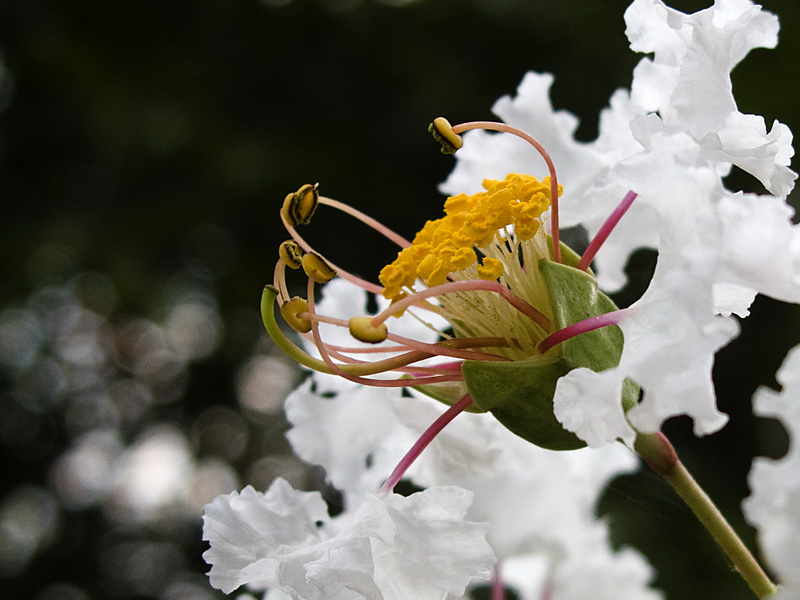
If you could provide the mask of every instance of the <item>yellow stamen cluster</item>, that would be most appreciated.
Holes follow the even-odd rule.
[[[509,233],[508,227],[513,225],[513,233],[519,241],[531,239],[541,225],[540,216],[551,205],[549,177],[541,181],[529,175],[509,174],[503,181],[485,180],[482,184],[486,191],[469,196],[463,194],[448,198],[444,205],[445,216],[435,221],[428,221],[409,247],[402,249],[394,262],[382,269],[379,278],[384,288],[383,296],[395,300],[403,298],[409,290],[413,290],[417,278],[422,279],[429,287],[447,282],[448,274],[463,270],[479,262],[475,249],[484,250],[494,243],[501,244]],[[477,267],[478,278],[496,280],[503,272],[502,261],[487,256]]]

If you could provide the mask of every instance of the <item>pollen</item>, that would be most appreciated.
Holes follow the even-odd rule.
[[[479,278],[493,280],[503,275],[503,263],[498,259],[486,257],[479,265],[476,250],[483,251],[493,244],[503,244],[511,233],[521,242],[531,239],[541,227],[541,214],[551,206],[549,177],[541,181],[530,175],[510,174],[503,180],[484,180],[483,185],[485,191],[472,195],[462,194],[448,198],[444,205],[445,217],[432,221],[428,221],[414,239],[412,245],[400,251],[396,259],[381,271],[379,278],[384,288],[383,294],[387,299],[398,300],[414,289],[415,280],[420,279],[430,286],[444,284],[451,274],[475,267]]]
[[[282,243],[279,248],[279,256],[289,268],[296,270],[302,266],[302,251],[298,244],[292,240],[289,240]]]
[[[319,196],[317,185],[306,184],[293,193],[288,194],[285,199],[281,211],[286,221],[291,227],[295,227],[308,224],[311,220],[319,202]]]
[[[497,280],[503,273],[504,267],[501,261],[497,259],[489,257],[486,257],[483,261],[481,265],[477,267],[478,277],[485,280]]]

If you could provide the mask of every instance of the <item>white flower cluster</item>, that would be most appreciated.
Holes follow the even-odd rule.
[[[407,480],[425,490],[406,497],[374,495],[397,461],[444,408],[430,399],[388,388],[361,388],[341,379],[315,374],[287,399],[286,410],[293,427],[288,436],[299,457],[324,467],[330,482],[344,494],[344,512],[331,518],[319,494],[295,491],[280,479],[263,495],[251,488],[218,499],[206,508],[205,527],[212,584],[228,593],[242,585],[268,592],[268,599],[458,599],[474,581],[488,578],[497,557],[503,581],[525,600],[587,598],[659,598],[648,586],[652,570],[634,550],[611,551],[605,524],[594,517],[596,499],[612,476],[636,468],[633,456],[615,440],[633,441],[636,430],[653,433],[672,415],[690,414],[699,436],[719,430],[728,418],[718,411],[710,374],[715,353],[739,332],[731,313],[744,317],[756,293],[800,303],[800,232],[785,201],[796,176],[787,166],[793,153],[789,128],[777,122],[768,131],[762,117],[739,113],[731,89],[730,70],[752,49],[777,44],[778,19],[747,0],[718,0],[713,7],[688,16],[669,8],[659,0],[634,0],[625,16],[632,49],[650,54],[635,68],[631,90],[618,90],[601,116],[599,137],[590,145],[575,141],[576,118],[552,107],[548,97],[552,76],[528,73],[514,98],[501,98],[493,109],[503,120],[536,136],[553,156],[564,188],[562,223],[595,233],[629,189],[640,195],[596,258],[601,286],[612,291],[625,284],[623,269],[631,252],[640,247],[656,248],[660,255],[651,285],[620,323],[626,341],[618,367],[599,373],[577,368],[559,381],[555,401],[556,417],[593,448],[559,454],[528,445],[485,416],[463,414],[447,427],[406,473]],[[747,505],[749,517],[761,528],[762,542],[784,582],[783,599],[799,598],[797,448],[777,466],[758,462],[752,478],[754,495]],[[454,172],[442,188],[449,193],[477,192],[482,179],[532,171],[531,150],[513,137],[477,131],[467,134]],[[796,401],[800,361],[796,352],[783,370],[784,395],[758,397],[761,412],[782,415],[795,436],[800,435]],[[348,283],[336,280],[326,286],[320,313],[348,318],[366,296]],[[730,193],[722,182],[734,165],[758,178],[770,195]],[[633,378],[644,390],[643,401],[625,416],[619,401],[624,379]],[[424,325],[404,316],[395,329],[421,340],[436,338]],[[322,334],[334,343],[341,332],[334,328]]]
[[[718,0],[712,7],[687,16],[656,0],[635,0],[626,12],[627,33],[633,50],[649,53],[635,68],[631,90],[617,90],[601,117],[598,140],[584,145],[572,137],[578,121],[565,111],[554,112],[548,96],[553,76],[529,73],[521,83],[516,98],[502,97],[493,109],[505,122],[530,132],[551,152],[565,190],[561,205],[564,226],[582,226],[593,236],[629,189],[640,195],[596,257],[598,279],[604,290],[615,291],[625,283],[623,268],[632,251],[642,246],[659,250],[656,272],[647,291],[620,324],[626,340],[619,366],[599,374],[579,368],[560,380],[556,397],[556,416],[565,427],[594,447],[621,439],[631,443],[636,431],[655,432],[667,418],[685,413],[694,419],[696,435],[717,432],[728,420],[717,408],[711,377],[714,353],[738,334],[736,322],[716,316],[745,315],[757,292],[789,302],[800,302],[800,228],[792,225],[792,209],[784,202],[797,176],[788,167],[793,152],[791,131],[776,121],[768,132],[762,117],[737,111],[730,78],[731,69],[753,48],[776,46],[779,20],[748,0]],[[511,137],[475,132],[467,134],[456,168],[442,188],[449,193],[475,190],[484,177],[497,177],[509,170],[527,172],[534,168],[530,150]],[[724,188],[723,179],[734,165],[754,176],[774,195],[736,194]],[[619,400],[623,379],[633,378],[644,390],[643,401],[624,416]]]

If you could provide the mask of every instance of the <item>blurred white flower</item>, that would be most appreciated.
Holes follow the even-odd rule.
[[[778,575],[781,587],[773,600],[797,600],[800,596],[800,443],[800,347],[796,347],[788,354],[776,377],[783,388],[780,393],[765,388],[758,391],[753,399],[755,414],[779,419],[789,433],[791,444],[786,455],[779,460],[756,458],[748,479],[753,494],[743,502],[743,509],[748,520],[759,529],[758,538],[767,560]]]
[[[296,492],[283,479],[277,479],[264,495],[248,487],[241,492],[219,497],[205,509],[204,536],[212,545],[203,557],[213,566],[209,574],[212,585],[228,593],[245,584],[257,589],[271,587],[304,600],[353,599],[400,600],[409,598],[438,600],[450,594],[459,596],[473,578],[488,578],[494,557],[485,539],[485,526],[463,520],[471,499],[469,493],[454,487],[434,488],[405,497],[393,494],[383,499],[370,495],[364,496],[359,506],[334,518],[328,517],[326,506],[319,493]]]
[[[552,579],[565,569],[572,572],[556,585],[563,595],[575,585],[573,571],[591,555],[609,569],[618,591],[642,598],[659,597],[647,587],[653,573],[643,558],[631,549],[619,554],[620,565],[608,544],[607,525],[594,516],[598,498],[612,477],[635,470],[637,462],[633,454],[621,445],[609,445],[599,449],[557,452],[541,449],[509,433],[500,423],[483,415],[463,413],[443,430],[404,475],[417,486],[456,485],[475,495],[467,516],[472,520],[489,523],[487,538],[499,560],[505,582],[507,560],[514,564],[520,557],[535,556],[545,562],[545,579]],[[293,426],[288,435],[295,452],[306,460],[325,467],[328,480],[348,498],[355,498],[371,489],[376,489],[414,441],[447,407],[426,397],[408,397],[395,390],[354,386],[330,398],[312,391],[315,375],[287,399],[287,415]],[[621,573],[631,573],[627,579]]]

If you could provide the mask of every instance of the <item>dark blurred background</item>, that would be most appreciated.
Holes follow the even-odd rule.
[[[325,194],[350,203],[409,235],[441,210],[437,187],[453,166],[452,158],[441,156],[425,130],[430,119],[443,113],[454,122],[491,117],[490,107],[499,96],[513,93],[526,70],[554,72],[553,103],[580,116],[579,139],[594,139],[598,114],[615,88],[628,85],[638,57],[628,50],[622,16],[628,0],[555,2],[532,0],[205,0],[186,1],[0,0],[0,203],[0,595],[7,600],[163,599],[202,600],[222,597],[205,582],[200,525],[201,507],[215,496],[251,483],[261,490],[279,473],[304,490],[322,485],[322,474],[290,456],[280,404],[301,376],[262,336],[257,306],[262,286],[269,281],[282,231],[276,213],[285,194],[308,182],[319,182]],[[752,546],[755,538],[742,519],[739,504],[747,492],[745,477],[753,455],[781,456],[788,440],[779,424],[750,417],[750,396],[759,385],[770,385],[787,348],[800,341],[798,308],[759,298],[738,340],[719,353],[716,374],[721,408],[733,417],[726,430],[707,439],[694,440],[689,422],[678,418],[666,426],[684,460]],[[751,597],[689,513],[656,477],[644,472],[614,481],[597,511],[611,522],[615,544],[635,546],[647,555],[659,571],[656,585],[676,599]],[[799,128],[800,5],[794,0],[771,0],[763,4],[782,18],[781,43],[776,51],[756,50],[733,74],[739,108]],[[331,259],[373,279],[394,251],[371,234],[333,218],[312,224],[310,235]],[[638,252],[630,262],[631,284],[618,298],[625,305],[643,291],[655,258],[650,252]],[[730,188],[762,191],[750,178],[733,173]],[[671,6],[689,12],[706,7],[704,2],[675,1]]]

